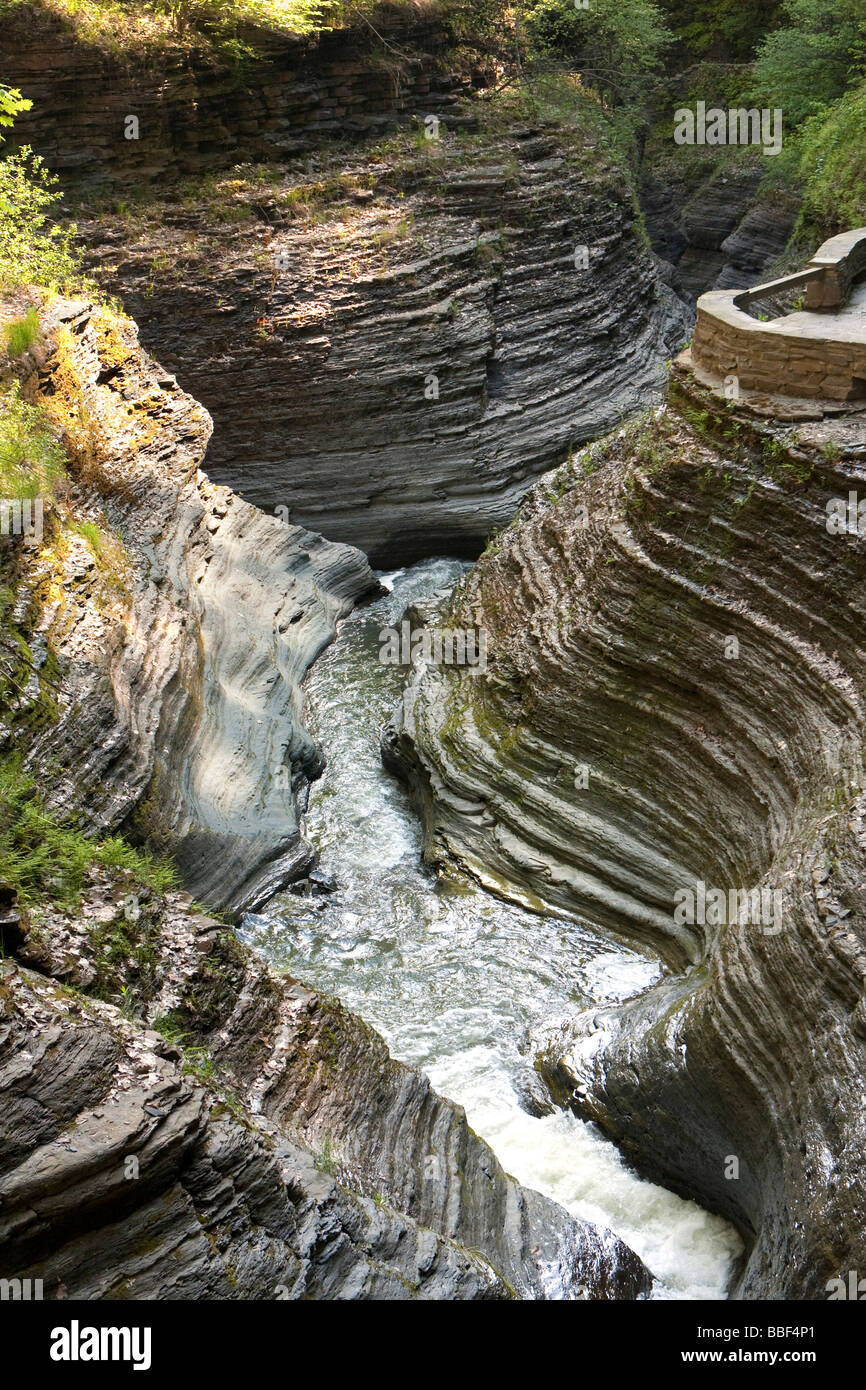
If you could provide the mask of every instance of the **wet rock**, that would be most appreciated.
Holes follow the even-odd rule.
[[[862,1001],[866,976],[866,919],[863,912],[863,539],[831,537],[824,524],[826,501],[866,482],[866,441],[861,414],[836,428],[824,421],[786,430],[719,403],[678,366],[666,410],[595,445],[536,485],[507,531],[469,575],[450,616],[457,624],[480,610],[488,635],[488,669],[481,677],[446,668],[416,668],[382,747],[387,762],[409,782],[423,812],[428,859],[458,864],[507,896],[576,913],[619,938],[652,944],[671,972],[637,1001],[570,1020],[555,1019],[535,1042],[555,1100],[598,1122],[643,1173],[730,1219],[747,1241],[747,1260],[736,1291],[744,1298],[824,1298],[827,1279],[866,1264],[866,1214],[858,1175],[864,1158]],[[724,919],[674,910],[702,883],[725,893]],[[779,895],[769,916],[726,908],[731,888]]]
[[[98,930],[80,934],[78,917],[56,913],[42,925],[53,949],[40,955],[35,946],[0,976],[0,1274],[43,1279],[47,1296],[138,1298],[634,1298],[646,1295],[650,1278],[637,1256],[608,1231],[599,1231],[507,1177],[488,1146],[469,1129],[463,1110],[435,1094],[424,1076],[393,1060],[377,1034],[334,1002],[272,972],[220,925],[204,926],[176,894],[155,903],[145,953],[131,952],[105,977]],[[74,938],[80,947],[67,978],[76,994],[57,987],[67,943]],[[86,904],[113,892],[110,875],[93,883]],[[78,992],[93,977],[100,979],[100,998]],[[147,1019],[183,1042],[176,1046],[145,1025]],[[109,1002],[116,997],[134,1005],[134,1019]]]

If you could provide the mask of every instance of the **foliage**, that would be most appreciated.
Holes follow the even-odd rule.
[[[75,226],[62,227],[50,221],[50,212],[59,203],[61,195],[54,190],[58,179],[49,173],[42,158],[25,146],[0,160],[0,218],[3,234],[0,244],[0,283],[10,286],[34,284],[58,290],[67,286],[79,272],[79,258],[74,248]]]
[[[0,497],[31,499],[52,494],[55,483],[64,471],[64,453],[48,428],[42,409],[38,406],[29,404],[21,398],[19,384],[15,383],[11,390],[0,402]]]
[[[640,106],[647,99],[652,84],[661,69],[663,54],[673,38],[653,0],[592,0],[588,9],[576,8],[572,0],[530,0],[526,13],[526,26],[530,42],[538,55],[559,60],[579,69],[582,81],[598,92],[607,106]]]
[[[853,88],[826,113],[812,117],[803,127],[798,142],[799,173],[804,185],[803,221],[815,226],[820,236],[825,237],[847,228],[866,225],[866,161],[863,156],[866,145],[866,81]]]
[[[321,24],[322,6],[319,0],[140,0],[139,4],[121,0],[50,0],[0,0],[0,12],[27,24],[29,13],[35,8],[47,9],[84,43],[114,54],[154,54],[170,50],[211,49],[230,62],[257,56],[249,41],[238,36],[242,30],[266,29],[304,35]]]
[[[791,128],[824,109],[844,93],[849,82],[862,72],[866,53],[866,0],[784,0],[784,26],[768,35],[759,49],[755,67],[752,99],[758,106],[783,108],[786,127]]]
[[[52,222],[50,214],[63,196],[56,191],[57,177],[50,174],[42,158],[25,145],[0,160],[0,222],[3,234],[0,244],[0,285],[38,284],[50,289],[62,289],[79,274],[80,264],[73,245],[76,232],[74,224],[63,228]],[[32,102],[22,96],[19,90],[0,85],[0,129],[12,127],[15,116],[32,108]]]
[[[712,58],[727,62],[745,62],[752,56],[756,47],[776,23],[780,6],[778,0],[751,0],[745,5],[742,0],[658,0],[669,26],[676,32],[679,40],[678,59],[683,65],[693,59]]]
[[[175,882],[173,867],[146,854],[135,850],[116,837],[110,837],[100,844],[88,839],[80,829],[63,824],[47,810],[34,778],[24,770],[18,756],[0,760],[0,878],[16,887],[23,902],[47,899],[65,907],[76,907],[88,868],[93,864],[131,870],[140,882],[160,893],[169,889]]]
[[[15,115],[32,108],[32,102],[22,96],[20,90],[11,88],[0,83],[0,127],[10,127],[13,123]],[[0,135],[0,143],[4,137]]]

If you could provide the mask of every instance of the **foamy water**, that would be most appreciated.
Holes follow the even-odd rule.
[[[526,1029],[546,1016],[628,998],[646,988],[659,974],[659,962],[600,937],[578,921],[539,916],[496,899],[471,883],[442,882],[422,867],[419,821],[403,789],[382,769],[378,733],[399,699],[405,671],[379,662],[379,631],[397,622],[410,602],[456,580],[466,567],[456,560],[433,560],[386,577],[391,593],[343,622],[337,640],[315,665],[306,684],[308,726],[326,750],[329,768],[311,792],[304,833],[322,854],[320,867],[334,875],[339,889],[317,900],[282,894],[261,913],[246,917],[242,932],[273,964],[338,997],[382,1033],[395,1057],[424,1069],[439,1092],[464,1105],[470,1125],[490,1143],[504,1167],[522,1182],[554,1198],[576,1215],[611,1228],[640,1254],[658,1281],[653,1296],[698,1299],[723,1297],[741,1242],[727,1222],[631,1173],[610,1141],[566,1111],[537,1119],[522,1108],[519,1097],[532,1063],[520,1050]]]

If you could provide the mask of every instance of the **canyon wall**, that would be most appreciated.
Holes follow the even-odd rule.
[[[243,174],[208,197],[192,191],[141,212],[83,221],[97,276],[138,319],[145,343],[182,378],[213,415],[216,427],[209,455],[209,472],[261,507],[285,506],[299,523],[364,549],[375,565],[401,564],[435,553],[476,554],[492,530],[506,523],[533,476],[562,460],[572,448],[631,413],[661,382],[662,363],[687,337],[687,310],[657,278],[653,259],[640,241],[631,192],[598,136],[578,123],[568,130],[545,121],[498,130],[442,131],[436,140],[398,136],[386,148],[322,156],[313,174]]]
[[[309,664],[332,637],[337,619],[378,585],[361,554],[264,514],[211,481],[200,469],[211,431],[209,416],[138,345],[135,325],[84,302],[60,301],[42,315],[44,342],[15,365],[30,397],[56,409],[77,479],[71,500],[78,522],[109,525],[118,539],[108,554],[74,526],[61,537],[56,516],[49,546],[7,551],[20,635],[31,655],[31,696],[41,696],[39,673],[62,667],[54,717],[43,729],[29,730],[24,709],[7,711],[8,733],[22,725],[27,764],[47,790],[51,809],[74,816],[96,834],[121,829],[173,852],[188,888],[213,906],[255,903],[309,866],[314,854],[300,837],[298,804],[310,779],[321,772],[322,757],[303,727],[300,683]]]
[[[760,188],[767,171],[767,161],[744,158],[741,163],[719,166],[717,149],[701,161],[693,148],[674,146],[672,139],[669,148],[659,148],[657,143],[647,152],[642,169],[640,196],[652,245],[657,255],[670,264],[669,278],[683,296],[693,301],[709,289],[747,288],[767,277],[786,250],[798,219],[799,199],[795,191],[778,186],[770,192]]]
[[[3,15],[3,79],[34,103],[32,109],[15,119],[14,142],[34,147],[63,178],[64,187],[86,186],[127,195],[131,189],[242,163],[280,161],[315,149],[326,139],[350,140],[379,135],[418,111],[442,113],[470,83],[437,56],[452,37],[439,24],[402,23],[394,16],[390,50],[380,46],[370,28],[328,31],[306,37],[292,37],[247,26],[238,36],[250,51],[245,58],[201,37],[197,45],[181,37],[173,47],[114,53],[45,7],[21,5]]]
[[[272,971],[185,893],[157,894],[127,869],[89,868],[78,906],[17,905],[8,884],[0,885],[0,1276],[42,1280],[47,1298],[607,1299],[643,1297],[652,1280],[637,1256],[610,1232],[596,1229],[506,1175],[490,1149],[469,1129],[463,1109],[436,1095],[425,1076],[393,1060],[379,1036],[337,1004]],[[265,515],[209,480],[199,467],[210,432],[209,416],[139,347],[134,324],[90,303],[59,300],[41,306],[42,341],[6,369],[43,408],[64,444],[69,464],[37,541],[5,537],[1,560],[12,622],[3,629],[19,656],[13,675],[4,667],[3,752],[22,756],[48,809],[98,838],[121,828],[173,852],[187,886],[217,902],[254,902],[309,866],[313,854],[298,835],[298,799],[322,762],[301,721],[300,681],[342,612],[376,584],[361,553]]]
[[[401,564],[439,552],[475,556],[492,530],[506,523],[532,478],[636,408],[662,382],[663,366],[689,334],[690,311],[659,278],[641,227],[630,180],[591,101],[575,94],[565,103],[465,100],[474,73],[452,74],[443,65],[443,35],[422,26],[407,36],[405,71],[392,71],[351,34],[283,44],[260,63],[229,76],[192,55],[180,74],[132,62],[121,70],[69,36],[58,35],[56,61],[37,33],[10,33],[6,72],[35,103],[14,129],[61,171],[95,276],[138,322],[145,346],[206,406],[216,426],[209,454],[209,475],[264,509],[286,508],[299,525],[362,548],[376,565]],[[142,111],[139,141],[123,140],[123,111]],[[414,131],[375,138],[399,124]]]
[[[829,532],[826,503],[866,483],[863,415],[783,427],[758,420],[701,389],[680,365],[665,409],[600,442],[536,484],[508,529],[492,544],[458,594],[445,620],[462,627],[480,622],[489,635],[487,671],[418,666],[385,742],[385,759],[410,781],[424,813],[430,859],[455,862],[505,895],[582,916],[602,929],[662,951],[671,974],[622,1010],[597,1010],[571,1024],[558,1018],[535,1043],[556,1098],[601,1123],[644,1172],[736,1222],[751,1250],[739,1292],[750,1297],[822,1297],[826,1282],[865,1261],[860,1171],[866,1142],[861,1107],[866,928],[862,910],[864,677],[862,642],[866,556],[862,535]],[[699,885],[779,893],[779,918],[676,912]]]
[[[0,1277],[42,1280],[46,1299],[604,1299],[644,1297],[651,1281],[639,1258],[608,1231],[598,1231],[507,1176],[486,1144],[469,1129],[463,1109],[435,1094],[424,1076],[392,1060],[381,1038],[335,1003],[270,970],[224,927],[189,906],[189,895],[159,896],[134,884],[129,873],[92,870],[75,913],[44,906],[26,913],[12,943],[7,915],[0,986]]]

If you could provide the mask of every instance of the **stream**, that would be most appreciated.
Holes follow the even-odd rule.
[[[307,726],[326,751],[328,766],[322,779],[312,787],[303,830],[320,852],[320,869],[336,879],[335,893],[309,898],[286,892],[243,920],[240,934],[273,965],[338,998],[380,1032],[395,1057],[424,1070],[437,1090],[465,1107],[470,1125],[489,1143],[504,1167],[522,1183],[551,1196],[576,1216],[612,1229],[639,1253],[655,1277],[653,1297],[687,1299],[724,1298],[741,1239],[727,1222],[635,1175],[598,1129],[563,1111],[537,1118],[521,1107],[520,1095],[530,1062],[519,1050],[526,1028],[548,1015],[627,999],[651,985],[661,973],[658,959],[620,946],[577,921],[544,916],[504,903],[470,882],[441,881],[423,866],[421,825],[406,792],[382,767],[378,733],[399,701],[407,669],[379,663],[379,631],[398,622],[409,604],[458,579],[468,566],[457,560],[435,559],[380,577],[390,592],[342,622],[336,639],[313,667],[305,682]]]

